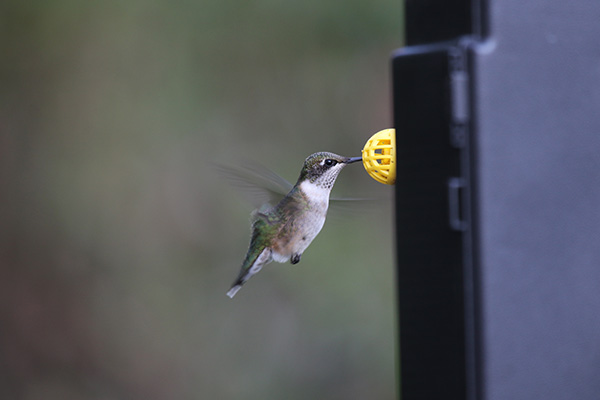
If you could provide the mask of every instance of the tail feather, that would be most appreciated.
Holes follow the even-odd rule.
[[[231,288],[227,293],[227,296],[231,298],[233,298],[238,291],[242,288],[242,284],[234,284]]]
[[[233,298],[235,295],[250,278],[261,270],[263,266],[272,260],[271,249],[263,247],[262,249],[258,249],[254,252],[249,251],[243,264],[239,275],[232,285],[230,289],[227,293],[227,297]]]

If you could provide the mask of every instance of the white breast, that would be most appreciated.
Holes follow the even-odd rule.
[[[274,249],[272,255],[274,261],[282,263],[287,262],[292,254],[302,254],[321,230],[324,224],[328,207],[330,189],[324,188],[309,182],[304,182],[300,184],[300,188],[306,196],[309,203],[309,209],[304,211],[302,224],[299,224],[298,229],[293,236],[284,245]]]
[[[305,223],[301,235],[297,235],[302,239],[296,244],[295,252],[302,253],[318,234],[324,225],[329,201],[329,197],[331,189],[325,188],[306,181],[301,184],[300,188],[306,195],[309,201],[310,206],[312,210],[305,214]]]
[[[300,188],[306,195],[310,202],[317,206],[324,207],[325,212],[326,212],[328,205],[331,189],[316,185],[308,181],[305,181],[300,184]]]

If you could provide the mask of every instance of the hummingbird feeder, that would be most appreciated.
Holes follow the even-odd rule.
[[[374,134],[366,143],[362,150],[362,159],[364,168],[371,177],[377,181],[384,184],[393,185],[396,179],[396,162],[395,139],[395,129],[385,129]]]

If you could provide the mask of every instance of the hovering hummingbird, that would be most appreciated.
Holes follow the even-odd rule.
[[[252,213],[252,232],[250,245],[238,276],[227,293],[231,299],[239,291],[244,283],[261,270],[263,266],[273,261],[284,263],[290,260],[292,264],[297,264],[300,260],[303,253],[323,227],[328,209],[330,192],[340,171],[348,164],[361,161],[362,157],[345,157],[327,152],[320,152],[311,155],[305,160],[298,179],[296,183],[280,202],[273,207],[266,203]]]

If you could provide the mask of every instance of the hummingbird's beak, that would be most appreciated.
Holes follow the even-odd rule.
[[[350,157],[346,162],[346,164],[354,163],[355,162],[362,161],[362,157]]]

